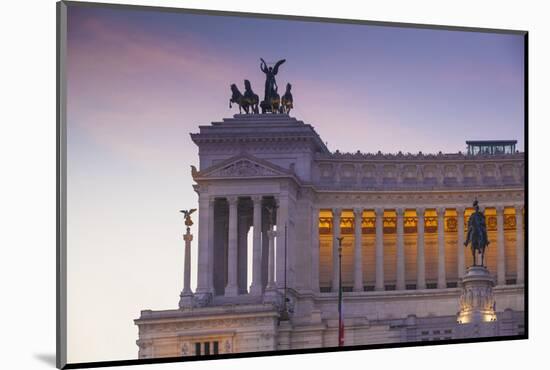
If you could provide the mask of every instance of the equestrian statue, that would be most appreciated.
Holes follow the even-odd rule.
[[[470,216],[468,222],[467,236],[463,246],[467,247],[471,242],[471,247],[473,259],[473,266],[478,266],[476,260],[476,250],[481,256],[481,266],[484,266],[484,258],[485,250],[489,243],[486,225],[485,215],[480,211],[478,201],[476,199],[473,204],[475,211]]]

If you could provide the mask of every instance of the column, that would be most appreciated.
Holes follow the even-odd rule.
[[[497,231],[497,285],[506,285],[505,268],[505,256],[504,233],[504,208],[501,204],[496,207]]]
[[[425,257],[424,234],[424,218],[425,208],[417,208],[416,213],[417,211],[417,289],[426,289],[425,272]]]
[[[523,237],[524,233],[523,226],[523,214],[522,212],[523,206],[518,204],[515,208],[516,214],[516,257],[517,255],[516,264],[517,275],[516,282],[518,284],[524,284],[524,241]]]
[[[396,208],[397,220],[396,224],[397,230],[397,258],[396,281],[396,290],[406,290],[405,279],[405,264],[404,241],[404,208]]]
[[[209,291],[213,294],[215,293],[214,286],[214,229],[216,220],[215,219],[215,198],[210,198],[208,204],[209,204],[208,209],[209,218],[208,233],[208,265],[207,272],[208,274],[207,283]]]
[[[354,230],[355,233],[354,238],[354,280],[353,291],[360,292],[364,290],[363,283],[362,256],[362,220],[363,208],[354,208],[354,223],[355,221]]]
[[[277,235],[277,232],[270,228],[271,229],[267,231],[269,242],[268,268],[268,280],[266,290],[272,290],[276,289],[275,280],[275,245],[274,240]]]
[[[247,294],[248,292],[247,288],[248,272],[248,232],[251,222],[245,202],[241,201],[238,207],[238,222],[237,231],[238,235],[237,237],[238,241],[237,254],[237,278],[238,294]]]
[[[319,208],[314,206],[311,211],[312,213],[311,220],[312,218],[311,229],[312,242],[311,249],[312,262],[311,269],[311,276],[312,280],[311,285],[314,292],[320,292],[319,283],[319,263],[320,265],[319,256],[320,249],[319,232]]]
[[[227,284],[227,267],[228,227],[228,207],[226,207],[226,199],[215,202],[213,219],[214,223],[213,254],[213,260],[214,258],[212,273],[214,292],[217,295],[223,295]]]
[[[181,295],[192,295],[190,284],[191,278],[191,242],[194,236],[188,232],[183,236],[185,243],[185,249],[184,254],[185,258],[184,263],[184,287]]]
[[[457,268],[459,282],[463,277],[465,272],[464,237],[464,215],[465,207],[456,207],[457,217],[457,263],[458,265]]]
[[[332,221],[333,251],[332,257],[333,261],[333,266],[332,270],[333,274],[332,283],[332,291],[337,293],[339,285],[339,257],[338,250],[339,244],[337,238],[340,237],[340,225],[341,209],[337,208],[333,208],[332,213],[333,219]]]
[[[276,219],[277,225],[276,246],[277,250],[276,255],[276,283],[279,288],[284,288],[285,284],[285,270],[288,266],[285,266],[285,257],[287,257],[287,263],[290,263],[289,256],[285,256],[285,227],[289,228],[288,222],[289,202],[288,195],[282,193],[277,199],[277,204]],[[290,245],[287,245],[287,249],[286,253],[289,253]]]
[[[263,207],[262,212],[262,234],[261,238],[262,248],[261,258],[262,262],[261,272],[262,276],[262,286],[264,290],[267,285],[268,277],[269,242],[268,232],[271,228],[273,221],[272,217],[273,217],[271,209],[269,204],[266,204],[267,207]]]
[[[376,217],[376,275],[375,290],[380,291],[384,290],[385,286],[384,285],[384,262],[383,229],[383,221],[384,209],[380,208],[375,209]]]
[[[225,290],[225,296],[234,296],[238,295],[237,274],[237,266],[238,230],[238,197],[234,196],[232,197],[228,197],[229,209],[229,219],[228,242],[228,281]]]
[[[445,243],[444,226],[444,222],[445,208],[437,208],[437,215],[438,219],[437,223],[438,239],[438,276],[437,285],[438,289],[444,289],[447,287],[446,278],[445,253]]]
[[[262,196],[252,196],[253,206],[253,255],[252,278],[252,282],[250,288],[250,294],[259,295],[262,293],[262,285],[261,276],[262,278],[261,263],[262,249],[261,240],[262,214]]]
[[[198,234],[199,232],[198,241],[197,272],[197,286],[196,293],[199,294],[210,293],[211,291],[208,285],[209,281],[209,277],[208,273],[210,256],[209,255],[209,236],[210,218],[209,209],[210,211],[209,203],[209,199],[208,195],[204,194],[199,196],[199,217]]]

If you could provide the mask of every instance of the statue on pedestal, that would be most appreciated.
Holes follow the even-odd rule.
[[[468,267],[465,275],[461,280],[462,291],[459,301],[460,310],[457,316],[457,322],[463,324],[460,329],[465,337],[490,336],[494,335],[495,327],[488,324],[497,320],[495,299],[493,289],[495,283],[493,278],[484,264],[484,255],[485,249],[489,243],[487,233],[485,218],[484,214],[480,211],[478,201],[476,199],[472,204],[475,210],[470,217],[468,221],[468,228],[466,241],[463,243],[466,247],[471,243],[473,262],[472,266]],[[476,261],[476,250],[481,254],[481,263],[479,266]]]
[[[471,243],[471,247],[473,259],[473,266],[477,266],[476,257],[476,251],[478,251],[481,256],[481,266],[484,266],[484,258],[485,248],[488,246],[489,242],[487,235],[487,230],[486,226],[485,215],[480,211],[478,201],[476,199],[472,204],[475,210],[469,218],[468,223],[468,227],[466,241],[463,243],[466,248],[470,242]]]

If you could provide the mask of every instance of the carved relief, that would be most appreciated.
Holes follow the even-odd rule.
[[[214,172],[209,176],[216,177],[241,177],[264,176],[275,176],[280,174],[271,169],[252,162],[248,160],[240,160]]]
[[[492,288],[485,286],[476,286],[474,285],[463,289],[462,293],[460,297],[460,305],[461,311],[465,312],[469,311],[478,310],[489,311],[493,310],[495,301],[493,292]]]
[[[347,182],[356,180],[355,179],[355,169],[353,165],[349,164],[343,164],[340,169],[340,172],[341,180],[347,181]]]
[[[403,183],[406,184],[416,183],[417,177],[417,170],[416,166],[412,165],[405,165],[403,168],[402,173]]]
[[[397,182],[397,169],[395,165],[384,165],[382,170],[383,174],[382,183],[386,185],[395,185]]]
[[[516,219],[515,215],[504,215],[504,229],[507,230],[515,230],[516,226]]]
[[[333,169],[332,165],[328,164],[323,164],[319,165],[319,171],[321,180],[325,180],[332,179],[333,177]]]
[[[453,232],[457,231],[457,225],[458,225],[456,217],[446,217],[446,229],[445,231],[449,232]]]
[[[361,167],[362,175],[362,184],[369,186],[374,186],[377,184],[376,171],[376,167],[373,165],[364,165]]]
[[[417,231],[417,224],[418,220],[417,217],[411,216],[413,217],[404,217],[404,232],[407,233],[416,233]]]
[[[435,185],[437,182],[437,169],[435,165],[425,165],[423,168],[422,173],[423,181],[425,185]]]
[[[489,231],[493,231],[497,230],[497,220],[496,216],[486,216],[487,230]]]
[[[459,182],[458,169],[456,165],[448,165],[444,167],[443,172],[443,181],[445,185],[449,186],[453,186],[458,184]]]
[[[501,178],[503,183],[513,183],[517,181],[518,180],[515,171],[516,173],[515,168],[513,165],[509,164],[503,164],[501,168]]]
[[[476,184],[477,182],[477,169],[475,165],[465,165],[464,167],[463,178],[463,182],[466,184]]]

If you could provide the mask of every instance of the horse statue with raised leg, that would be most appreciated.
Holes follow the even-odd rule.
[[[291,92],[292,85],[289,83],[287,83],[286,90],[285,94],[282,96],[281,100],[280,113],[285,113],[289,114],[291,110],[293,107],[293,98]]]
[[[265,101],[265,100],[260,103],[260,106],[262,110],[262,114],[269,113],[267,112],[274,113],[279,113],[281,104],[280,95],[275,91],[277,90],[273,91],[269,99],[269,101]]]
[[[249,106],[254,114],[258,114],[259,112],[258,106],[259,102],[259,96],[252,91],[251,85],[249,80],[244,80],[245,88],[244,98],[244,102]]]
[[[475,210],[469,217],[468,224],[467,237],[464,246],[467,247],[471,243],[472,254],[473,258],[473,266],[478,266],[476,260],[476,250],[481,256],[481,266],[484,266],[484,258],[485,250],[489,243],[487,232],[485,216],[479,209],[478,201],[476,200],[472,203]]]
[[[248,111],[249,107],[244,105],[244,97],[240,91],[237,87],[236,84],[231,84],[230,86],[232,93],[232,95],[229,101],[229,106],[230,110],[232,107],[232,103],[238,104],[239,110],[239,114],[242,114],[242,109],[244,109],[248,114]]]

